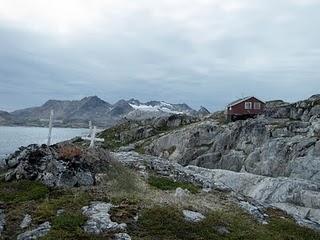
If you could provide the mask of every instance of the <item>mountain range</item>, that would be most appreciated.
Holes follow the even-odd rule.
[[[34,107],[18,110],[11,112],[0,111],[0,125],[13,125],[36,126],[47,126],[51,109],[54,113],[55,125],[63,127],[86,127],[90,120],[96,125],[100,127],[108,127],[113,125],[123,119],[133,119],[138,120],[162,116],[166,116],[174,114],[183,114],[197,116],[203,116],[210,113],[206,108],[202,107],[197,111],[193,109],[186,104],[173,104],[162,101],[152,101],[143,103],[136,99],[125,100],[121,99],[113,105],[103,100],[96,96],[92,96],[77,100],[49,100],[39,107]]]

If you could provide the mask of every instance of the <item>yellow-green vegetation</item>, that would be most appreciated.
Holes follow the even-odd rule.
[[[168,178],[164,177],[150,176],[148,179],[148,183],[152,186],[162,190],[174,190],[179,187],[183,189],[187,189],[192,193],[194,194],[199,192],[200,188],[192,184],[184,182],[174,181]]]
[[[38,182],[34,181],[24,180],[20,180],[22,181],[18,181],[7,183],[3,181],[0,182],[0,201],[7,203],[19,203],[27,201],[36,200],[43,198],[49,193],[49,189],[44,185]]]
[[[136,239],[150,240],[154,239],[163,240],[218,240],[218,239],[233,240],[316,240],[320,239],[320,234],[308,229],[297,226],[291,219],[272,218],[269,225],[263,225],[258,223],[250,216],[236,209],[228,212],[214,211],[209,213],[204,221],[196,223],[192,223],[185,220],[180,208],[169,206],[159,206],[143,210],[137,224],[136,228],[132,229],[131,235]]]

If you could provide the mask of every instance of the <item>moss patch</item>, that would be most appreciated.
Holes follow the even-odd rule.
[[[168,178],[163,177],[151,176],[150,176],[148,180],[148,183],[152,186],[162,190],[174,190],[179,187],[183,189],[187,189],[192,193],[194,194],[199,192],[200,188],[190,183],[180,182],[174,181]]]
[[[0,201],[2,201],[6,203],[18,203],[45,198],[48,193],[49,193],[49,189],[46,186],[39,182],[26,180],[20,180],[22,181],[6,182],[1,181],[0,184]]]

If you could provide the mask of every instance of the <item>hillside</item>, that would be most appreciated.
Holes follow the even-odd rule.
[[[11,114],[5,111],[0,111],[0,125],[2,124],[6,124],[10,122],[12,120],[12,116],[10,115]]]
[[[87,149],[87,145],[77,139],[72,143],[63,143],[49,147],[33,145],[21,148],[7,159],[4,174],[0,174],[0,238],[24,240],[31,239],[71,239],[150,240],[154,239],[165,240],[206,240],[223,239],[227,240],[240,239],[275,240],[289,239],[294,240],[315,240],[320,238],[320,233],[299,225],[304,225],[316,229],[312,222],[302,221],[297,224],[294,219],[282,211],[266,204],[261,204],[252,198],[225,186],[222,182],[232,177],[234,184],[248,185],[247,181],[254,177],[259,185],[266,179],[248,175],[239,176],[230,172],[197,168],[186,168],[159,158],[131,153],[111,153],[101,148]],[[281,192],[272,189],[274,197]],[[299,186],[299,181],[295,181],[295,187]],[[313,187],[304,185],[305,189]],[[284,195],[290,194],[289,190]]]

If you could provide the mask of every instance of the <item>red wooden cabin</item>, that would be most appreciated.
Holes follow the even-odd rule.
[[[233,102],[227,105],[226,110],[226,115],[227,119],[232,121],[239,120],[256,117],[258,115],[263,114],[265,107],[265,102],[261,101],[255,97],[251,96],[250,97],[246,97]]]

